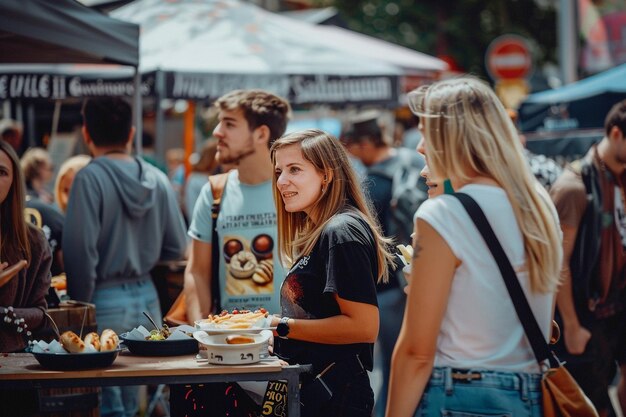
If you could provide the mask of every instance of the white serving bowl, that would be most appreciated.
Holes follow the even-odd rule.
[[[199,330],[193,333],[194,338],[203,346],[206,348],[206,356],[209,363],[221,365],[234,365],[255,363],[269,356],[268,351],[269,340],[272,335],[271,331],[264,330],[259,333],[249,333],[243,332],[236,334],[249,337],[254,338],[254,343],[242,344],[228,344],[225,339],[233,334],[209,334],[205,331]]]

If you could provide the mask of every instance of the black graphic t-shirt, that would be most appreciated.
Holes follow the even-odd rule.
[[[300,258],[290,270],[281,288],[281,315],[295,319],[321,319],[341,314],[339,306],[334,297],[334,293],[343,299],[377,306],[376,284],[378,265],[375,241],[369,225],[355,213],[350,211],[336,215],[328,223],[310,254]],[[291,364],[314,364],[314,370],[321,369],[331,362],[338,361],[351,355],[358,354],[366,369],[371,370],[373,362],[373,344],[365,343],[339,345],[324,344],[287,339],[276,339],[276,353]]]

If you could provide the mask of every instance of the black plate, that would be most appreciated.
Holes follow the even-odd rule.
[[[87,353],[66,354],[62,353],[32,353],[42,367],[53,370],[78,370],[104,368],[112,365],[121,350],[122,349],[118,349],[111,351]]]
[[[131,353],[143,356],[176,356],[197,353],[199,349],[198,342],[192,338],[186,339],[170,340],[154,341],[131,339],[127,339],[127,333],[122,333],[120,338]]]

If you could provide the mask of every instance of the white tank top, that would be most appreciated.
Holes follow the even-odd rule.
[[[455,272],[447,307],[438,336],[435,366],[446,366],[463,369],[485,369],[501,371],[539,373],[540,370],[513,305],[496,262],[475,225],[460,202],[453,196],[443,195],[423,203],[415,215],[427,222],[442,236],[461,263]],[[528,273],[525,269],[525,253],[521,234],[510,203],[503,188],[493,186],[470,184],[459,190],[473,197],[484,212],[494,232],[517,273],[518,278],[534,314],[547,341],[551,330],[552,308],[554,294],[531,293]]]

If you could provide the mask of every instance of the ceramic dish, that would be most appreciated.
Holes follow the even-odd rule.
[[[126,346],[131,353],[142,356],[176,356],[180,355],[193,354],[197,353],[199,349],[198,342],[193,338],[155,341],[143,340],[128,337],[128,333],[124,333],[120,335],[120,339],[125,347]]]
[[[255,363],[268,356],[268,343],[272,333],[266,330],[259,333],[252,333],[239,331],[238,335],[247,336],[254,339],[254,343],[240,344],[228,344],[226,341],[226,335],[222,333],[218,334],[209,334],[205,331],[200,330],[193,333],[194,338],[206,348],[206,357],[211,364],[226,365],[234,365]]]
[[[115,350],[102,352],[84,353],[70,354],[72,353],[32,353],[43,368],[54,370],[61,370],[65,371],[104,368],[111,366],[117,357],[121,349],[119,348]]]
[[[194,322],[196,329],[205,331],[209,334],[231,334],[254,333],[259,333],[266,329],[270,331],[276,329],[276,327],[263,327],[253,326],[249,328],[245,329],[233,329],[214,327],[201,320]]]

